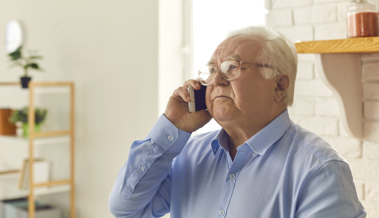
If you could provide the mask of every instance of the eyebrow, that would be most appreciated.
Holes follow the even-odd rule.
[[[232,55],[227,57],[223,60],[225,60],[236,59],[241,60],[241,59],[239,55]],[[214,64],[214,61],[213,60],[209,60],[207,64],[208,65]]]

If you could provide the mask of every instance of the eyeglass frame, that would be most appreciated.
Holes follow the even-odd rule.
[[[215,67],[217,70],[225,80],[230,81],[237,79],[241,74],[241,69],[243,61],[241,59],[237,59],[235,58],[233,59],[228,59],[224,61],[223,61],[216,67]],[[229,79],[225,78],[224,73],[220,72],[219,67],[226,61],[236,61],[239,65],[239,71],[238,76],[232,79]],[[258,67],[265,67],[273,69],[280,73],[282,73],[279,70],[274,67],[270,65],[265,64],[261,64],[246,62],[243,63],[247,64],[254,65]],[[198,74],[199,81],[205,86],[207,86],[210,84],[204,84],[201,82],[200,75],[201,74],[200,69],[202,69],[204,67],[209,65],[210,64],[206,65],[205,65],[199,69]]]

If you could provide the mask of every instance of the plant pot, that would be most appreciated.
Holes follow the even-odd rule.
[[[29,82],[31,81],[31,77],[24,76],[20,78],[21,80],[21,82],[22,88],[27,89],[28,87]]]
[[[23,131],[23,137],[28,137],[29,133],[28,123],[23,123],[22,127]],[[40,132],[41,130],[41,124],[35,124],[35,126],[34,131],[36,132]]]

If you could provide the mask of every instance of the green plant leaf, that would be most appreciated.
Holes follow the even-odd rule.
[[[30,56],[29,59],[43,59],[43,57],[41,56]]]
[[[13,68],[14,67],[19,66],[23,67],[23,65],[17,61],[16,61],[9,65],[9,68]]]
[[[39,70],[40,69],[38,64],[36,63],[32,63],[28,64],[29,66],[30,67],[34,69],[35,69]]]
[[[13,52],[8,54],[8,55],[11,59],[13,61],[20,59],[22,56],[22,51],[21,53],[22,46],[21,46],[18,48]]]
[[[22,46],[20,46],[17,50],[9,54],[9,56],[14,63],[11,64],[10,67],[20,66],[21,67],[24,69],[25,75],[27,75],[28,68],[31,68],[43,72],[43,70],[44,69],[40,68],[39,64],[34,62],[33,60],[43,59],[43,56],[39,55],[37,55],[37,51],[33,51],[31,50],[27,52],[31,55],[28,57],[23,57],[22,54]]]
[[[19,110],[14,110],[9,118],[9,120],[11,123],[15,123],[19,121],[20,121],[23,123],[28,123],[28,107],[24,107],[23,109]],[[37,108],[35,108],[35,124],[40,124],[44,122],[46,118],[47,114],[47,109]]]

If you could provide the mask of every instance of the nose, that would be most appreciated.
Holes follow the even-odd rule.
[[[214,75],[209,84],[210,85],[212,85],[216,86],[223,85],[225,86],[229,84],[229,81],[225,80],[223,76],[222,75],[222,74],[218,68],[217,67],[217,71]]]

